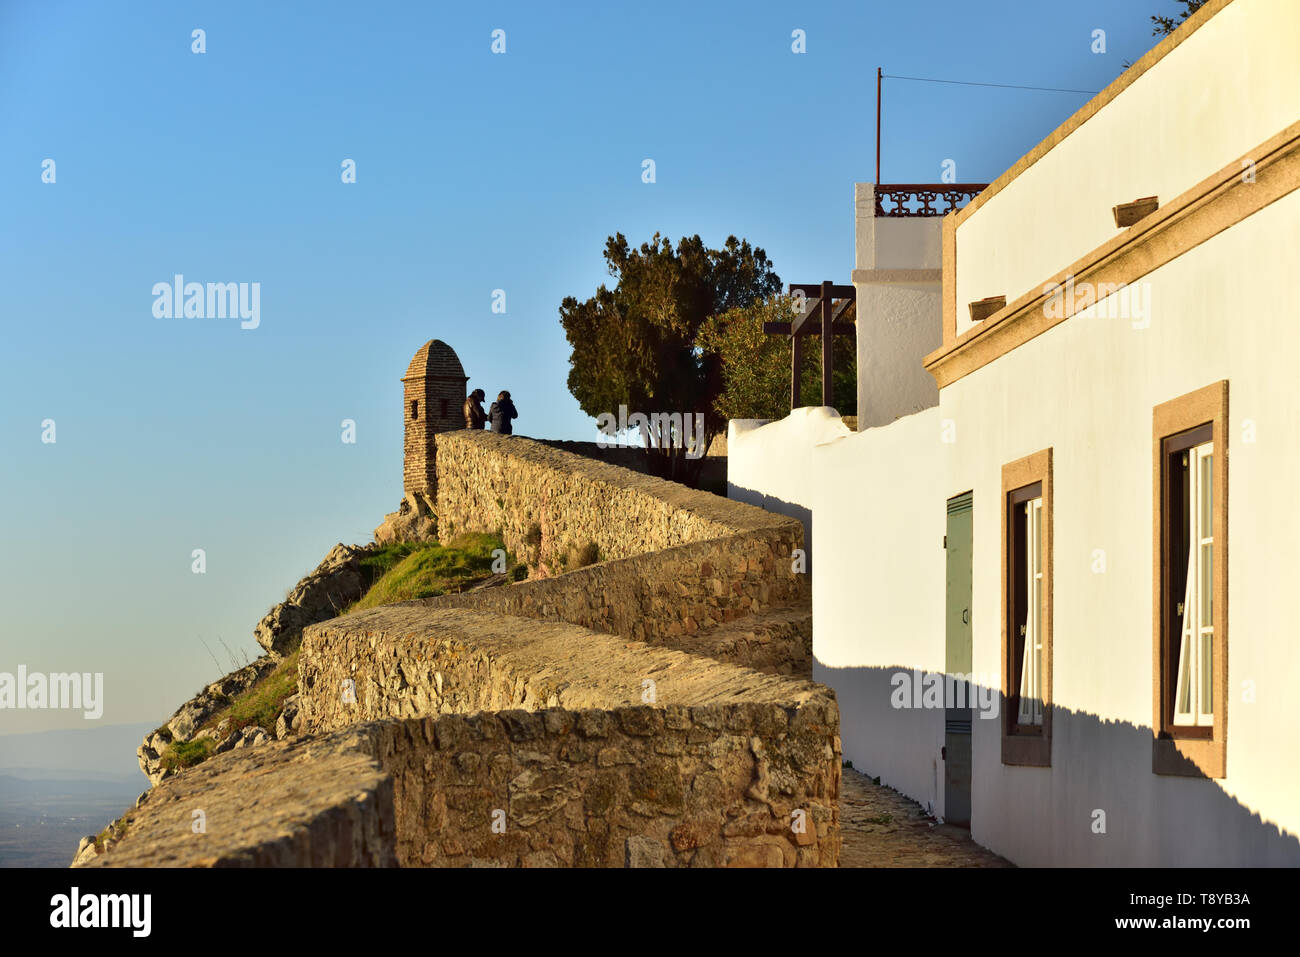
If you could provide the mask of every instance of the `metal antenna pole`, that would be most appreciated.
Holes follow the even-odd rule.
[[[877,103],[876,132],[876,173],[875,182],[878,187],[881,181],[881,176],[880,172],[881,164],[881,90],[883,78],[883,68],[878,66],[877,87]]]

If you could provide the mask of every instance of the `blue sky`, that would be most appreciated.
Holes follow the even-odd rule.
[[[875,72],[1099,91],[1155,43],[1148,16],[1175,11],[1173,0],[803,3],[505,4],[0,2],[0,258],[4,319],[0,358],[0,670],[105,672],[105,723],[161,720],[226,668],[221,642],[254,658],[253,624],[337,541],[362,542],[401,497],[401,376],[412,353],[431,337],[456,348],[475,388],[513,391],[523,435],[591,439],[595,427],[565,389],[569,353],[556,313],[563,296],[588,297],[606,277],[601,257],[605,236],[699,235],[715,246],[733,233],[766,248],[783,280],[848,280],[853,255],[852,184],[874,178]],[[884,181],[938,181],[943,160],[955,160],[959,181],[989,182],[1088,100],[1086,96],[886,81]],[[191,281],[261,283],[261,325],[243,330],[236,319],[156,319],[151,288],[179,273]],[[77,713],[0,711],[0,734],[88,725]],[[194,548],[206,550],[207,574],[190,573]],[[340,182],[342,160],[356,161],[357,183]],[[806,31],[807,53],[791,53],[792,30]],[[356,421],[356,444],[341,442],[341,420]],[[506,290],[506,314],[491,312],[492,290]],[[1091,52],[1093,30],[1106,30],[1106,54]],[[506,53],[491,53],[492,30],[505,30]],[[206,53],[192,53],[192,30],[206,31]],[[656,183],[641,182],[644,158],[656,161]],[[41,442],[43,420],[55,420],[56,443]],[[56,182],[41,182],[43,160],[54,159]]]

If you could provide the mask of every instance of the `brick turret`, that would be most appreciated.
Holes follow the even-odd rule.
[[[466,395],[467,377],[454,350],[444,342],[436,339],[428,341],[416,352],[403,378],[405,434],[404,451],[404,492],[418,494],[432,505],[436,497],[435,438],[436,433],[465,428],[462,408]]]

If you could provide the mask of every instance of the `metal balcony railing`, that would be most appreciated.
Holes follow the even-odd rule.
[[[946,184],[875,184],[875,213],[877,217],[921,217],[942,216],[965,205],[989,184]]]

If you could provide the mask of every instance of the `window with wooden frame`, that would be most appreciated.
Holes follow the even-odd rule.
[[[1015,765],[1051,766],[1052,502],[1051,448],[1002,467],[1002,601],[1003,605],[1002,676],[1002,762]]]
[[[1226,774],[1227,640],[1227,454],[1227,381],[1223,381],[1155,408],[1153,435],[1155,454],[1153,695],[1155,736],[1152,766],[1155,773],[1222,778]]]

